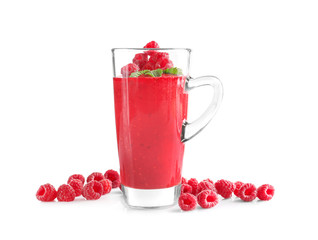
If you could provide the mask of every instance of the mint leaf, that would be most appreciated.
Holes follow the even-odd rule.
[[[146,74],[150,72],[150,70],[142,70],[144,71],[140,71],[131,73],[129,77],[138,77],[142,75],[148,75]]]
[[[161,77],[163,72],[163,70],[161,69],[157,69],[155,70],[151,70],[153,71],[148,70],[138,71],[140,72],[135,72],[131,73],[129,77],[138,77],[142,75],[147,75],[153,77]]]
[[[163,73],[167,74],[178,75],[182,75],[182,70],[180,68],[174,67],[175,68],[170,68],[163,70]]]
[[[154,77],[153,73],[151,73],[153,72],[149,70],[149,72],[144,73],[144,75],[148,75],[149,76]]]
[[[152,73],[154,77],[161,77],[163,73],[163,70],[161,69],[157,69],[150,72]]]

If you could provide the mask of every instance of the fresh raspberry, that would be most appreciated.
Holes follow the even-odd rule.
[[[98,199],[102,196],[103,192],[103,187],[102,183],[98,182],[94,180],[93,180],[89,182],[83,187],[82,193],[83,197],[87,199],[88,200],[96,200]]]
[[[143,66],[142,70],[155,70],[154,64],[149,61]]]
[[[153,41],[152,41],[148,43],[143,47],[146,48],[159,48],[159,46],[157,42]]]
[[[239,191],[239,197],[244,201],[252,201],[256,198],[257,194],[257,189],[254,184],[248,183],[246,183],[242,185]]]
[[[198,181],[194,178],[190,178],[192,179],[189,179],[187,184],[189,184],[192,188],[192,194],[196,196],[197,195]]]
[[[75,179],[79,180],[84,184],[85,183],[85,179],[83,175],[79,174],[74,174],[70,176],[67,182],[69,184],[71,180]]]
[[[213,184],[214,186],[214,182],[210,179],[208,178],[202,181],[207,181]]]
[[[203,181],[198,184],[197,193],[199,193],[205,190],[209,190],[216,191],[215,187],[214,186],[211,182],[209,182],[206,180]]]
[[[87,179],[87,183],[93,180],[98,181],[100,181],[106,178],[104,176],[102,173],[98,172],[94,172],[88,176]]]
[[[182,184],[181,187],[181,194],[188,193],[192,193],[192,187],[188,184]]]
[[[244,183],[239,181],[238,181],[233,184],[235,184],[235,188],[234,193],[238,198],[239,196],[239,191],[241,187]]]
[[[112,183],[111,181],[107,179],[104,179],[99,181],[102,185],[103,187],[103,191],[102,195],[104,195],[110,192],[112,188]]]
[[[83,182],[81,180],[77,179],[72,179],[68,184],[74,189],[76,197],[81,195],[83,187]]]
[[[56,198],[57,194],[57,192],[53,185],[52,185],[48,183],[47,184],[41,185],[37,191],[36,194],[36,198],[41,201],[45,202],[52,201]]]
[[[146,48],[159,48],[158,42],[157,44],[155,41],[152,41],[148,43],[143,47]],[[152,55],[156,53],[156,50],[147,50],[149,51],[145,51],[145,53],[151,56]]]
[[[197,200],[195,196],[189,193],[183,193],[179,198],[178,203],[180,207],[183,211],[188,211],[193,210],[195,209],[197,204]]]
[[[211,190],[205,190],[201,192],[200,192],[197,197],[198,204],[203,208],[209,208],[213,207],[218,204],[218,198],[217,193]]]
[[[76,195],[75,191],[71,186],[67,184],[62,184],[58,189],[57,193],[57,197],[58,201],[67,202],[73,201],[75,199]]]
[[[157,52],[155,53],[149,58],[149,62],[153,63],[154,65],[158,62],[157,61],[161,59],[161,60],[164,59],[169,59],[169,54],[165,52]]]
[[[186,178],[182,177],[182,179],[181,183],[183,184],[187,184],[187,182]]]
[[[274,197],[275,190],[273,186],[268,184],[263,184],[265,185],[261,185],[257,190],[257,197],[261,200],[267,201],[272,199],[273,195]]]
[[[137,53],[133,59],[133,63],[137,65],[138,65],[139,68],[142,69],[144,65],[148,62],[148,55],[143,53],[138,53],[138,55]]]
[[[112,183],[112,188],[116,188],[119,187],[120,183],[120,176],[118,172],[114,170],[107,170],[104,175],[106,179],[109,179]]]
[[[173,62],[170,60],[166,58],[162,58],[158,59],[155,65],[155,69],[159,69],[157,68],[163,69],[172,68],[173,66]]]
[[[233,183],[227,180],[221,179],[223,180],[219,180],[215,183],[215,187],[216,189],[218,194],[219,194],[224,198],[226,199],[231,197],[235,187]]]
[[[133,63],[130,63],[125,66],[121,68],[121,73],[123,76],[124,77],[129,77],[131,73],[139,71],[139,69],[138,65],[137,65]]]

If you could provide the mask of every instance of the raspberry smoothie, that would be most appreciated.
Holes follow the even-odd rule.
[[[180,140],[182,124],[187,117],[188,94],[184,91],[186,76],[180,76],[163,74],[161,77],[114,77],[114,91],[116,122],[117,138],[120,166],[121,183],[125,186],[140,189],[153,189],[166,188],[178,185],[181,181],[182,162],[184,151],[184,145]]]

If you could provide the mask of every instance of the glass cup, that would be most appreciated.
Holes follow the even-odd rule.
[[[165,48],[150,49],[140,48],[112,48],[114,79],[113,77],[116,128],[121,180],[121,186],[125,201],[129,206],[142,208],[167,206],[175,204],[180,194],[184,148],[184,143],[199,133],[211,120],[215,114],[221,102],[223,91],[222,85],[219,79],[213,76],[205,76],[193,79],[189,75],[191,49]],[[168,53],[175,66],[182,69],[182,75],[174,75],[164,74],[159,77],[142,76],[136,77],[121,76],[121,68],[131,61],[135,55],[145,51],[154,51]],[[210,86],[213,91],[213,98],[208,107],[198,119],[192,122],[187,122],[188,92],[193,89],[202,86]]]

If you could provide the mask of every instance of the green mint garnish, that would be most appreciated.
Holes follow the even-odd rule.
[[[142,75],[145,75],[153,77],[161,77],[163,73],[167,74],[176,75],[182,75],[182,70],[179,68],[175,67],[173,68],[169,68],[164,70],[160,69],[152,70],[153,71],[148,70],[144,70],[136,72],[131,73],[129,77],[138,77]]]
[[[161,77],[163,73],[163,70],[161,69],[157,69],[155,70],[151,70],[153,71],[148,70],[138,71],[140,72],[135,72],[131,73],[129,77],[138,77],[142,75],[147,75],[153,77]]]
[[[178,75],[182,75],[182,70],[180,68],[174,67],[175,68],[170,68],[163,70],[163,73],[167,74]]]
[[[129,77],[138,77],[142,75],[144,75],[149,72],[151,71],[149,70],[142,70],[144,71],[140,71],[131,73]]]
[[[163,73],[163,70],[161,69],[157,69],[150,72],[153,74],[153,77],[161,77]]]

